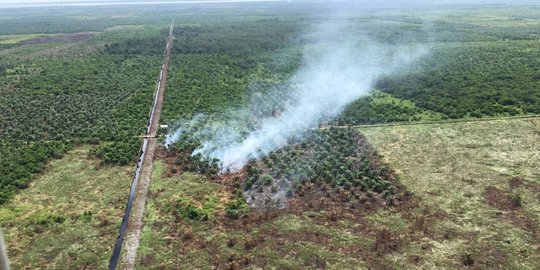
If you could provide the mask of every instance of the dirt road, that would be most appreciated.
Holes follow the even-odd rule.
[[[143,227],[143,220],[145,213],[145,205],[151,180],[153,165],[153,159],[157,143],[156,134],[159,128],[159,124],[163,100],[163,93],[166,87],[168,66],[172,51],[173,33],[173,23],[171,23],[163,64],[162,64],[156,93],[149,119],[146,134],[141,152],[140,160],[132,187],[133,197],[130,193],[130,197],[126,211],[126,215],[120,231],[120,235],[110,264],[109,269],[116,269],[118,264],[118,269],[134,269],[137,251],[139,244],[140,235]]]

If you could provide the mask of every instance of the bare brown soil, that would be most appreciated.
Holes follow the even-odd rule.
[[[496,214],[501,218],[507,220],[513,224],[525,230],[530,232],[540,245],[540,223],[532,217],[525,213],[521,207],[521,198],[518,192],[514,192],[515,189],[521,186],[526,186],[534,190],[537,186],[526,183],[520,178],[515,177],[510,179],[509,180],[509,190],[502,190],[492,186],[488,186],[484,192],[484,198],[487,204],[499,210]]]
[[[524,184],[524,180],[522,178],[518,177],[514,177],[510,178],[508,182],[509,182],[509,186],[511,189],[515,189],[523,185]]]
[[[492,186],[488,186],[485,190],[484,195],[485,201],[490,205],[500,210],[514,210],[519,209],[520,205],[517,199],[512,197],[505,192],[497,188]]]
[[[155,156],[156,159],[162,160],[167,164],[171,166],[167,166],[168,170],[164,171],[162,177],[166,178],[176,176],[181,174],[184,172],[184,168],[183,164],[176,164],[176,162],[178,155],[175,151],[169,151],[163,146],[158,146]]]
[[[383,265],[379,264],[377,258],[381,255],[399,251],[407,243],[414,240],[419,235],[426,236],[433,233],[428,230],[434,217],[433,213],[428,213],[424,216],[409,216],[415,224],[414,228],[410,233],[405,235],[392,232],[384,228],[374,228],[365,217],[381,208],[386,208],[384,201],[377,198],[365,198],[357,202],[349,204],[344,204],[345,193],[337,193],[330,191],[329,187],[306,186],[304,194],[301,198],[293,198],[288,208],[284,209],[253,212],[247,216],[236,220],[221,216],[213,226],[215,233],[224,232],[228,235],[233,235],[241,231],[249,236],[245,239],[229,238],[227,244],[228,248],[240,248],[243,252],[226,256],[217,249],[217,244],[202,238],[193,236],[191,230],[181,218],[177,217],[170,234],[169,245],[181,238],[182,245],[177,252],[184,255],[195,250],[205,249],[212,255],[211,264],[217,269],[241,269],[247,266],[266,268],[270,260],[264,256],[256,256],[257,250],[272,250],[280,254],[288,253],[285,249],[287,243],[311,243],[347,257],[358,258],[369,263],[372,269],[386,269]],[[328,234],[309,231],[287,231],[268,225],[283,217],[293,215],[303,219],[305,213],[313,213],[308,215],[309,220],[318,226],[323,226],[331,228],[340,228],[340,221],[350,222],[355,225],[351,232],[354,235],[375,239],[374,244],[368,248],[358,245],[341,246],[335,245]],[[394,208],[401,213],[406,213],[409,209],[419,207],[416,198],[406,192],[392,203]],[[305,261],[305,266],[314,267],[318,269],[323,269],[327,266],[325,260],[314,256]],[[143,265],[151,266],[154,261],[150,258],[144,258]]]

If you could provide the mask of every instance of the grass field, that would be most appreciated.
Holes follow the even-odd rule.
[[[133,172],[133,166],[115,167],[101,167],[97,159],[88,158],[89,146],[83,146],[71,151],[61,159],[52,161],[48,164],[45,172],[34,180],[29,188],[21,191],[11,202],[0,207],[0,225],[3,231],[13,269],[103,269],[107,267],[117,235]]]
[[[39,34],[25,34],[21,35],[0,35],[0,45],[7,44],[15,44],[28,40],[41,36],[43,36]]]
[[[424,215],[428,235],[439,235],[444,237],[424,237],[404,246],[402,252],[387,255],[384,259],[393,261],[398,265],[409,265],[411,257],[417,260],[416,268],[457,268],[468,263],[478,268],[519,269],[538,269],[540,265],[540,226],[540,172],[540,118],[525,120],[505,120],[482,122],[371,128],[361,130],[399,174],[402,183],[420,199],[419,215]],[[405,235],[409,232],[409,226],[403,226],[404,221],[398,218],[389,222]]]

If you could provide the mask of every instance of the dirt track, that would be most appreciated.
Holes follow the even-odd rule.
[[[118,266],[119,269],[134,269],[137,251],[139,244],[140,235],[143,227],[143,220],[145,213],[145,205],[147,196],[151,181],[154,154],[157,144],[156,134],[158,130],[163,100],[163,95],[166,85],[169,61],[172,51],[172,45],[173,35],[172,37],[173,24],[171,23],[169,35],[167,42],[166,51],[160,75],[158,86],[148,125],[146,138],[147,142],[145,149],[143,149],[143,162],[140,171],[140,177],[136,189],[136,194],[132,204],[132,210],[130,214],[125,235],[125,240],[120,255]]]

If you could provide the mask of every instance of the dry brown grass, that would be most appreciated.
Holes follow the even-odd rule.
[[[437,213],[437,217],[429,226],[435,236],[419,239],[410,243],[400,252],[389,255],[385,258],[406,266],[413,257],[417,268],[429,268],[448,269],[461,267],[511,269],[540,269],[538,226],[540,219],[540,201],[537,195],[540,178],[540,118],[531,119],[462,123],[412,126],[403,126],[362,129],[371,142],[400,175],[402,183],[421,200],[419,209],[426,208]],[[438,239],[437,235],[445,236]]]

